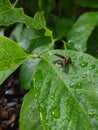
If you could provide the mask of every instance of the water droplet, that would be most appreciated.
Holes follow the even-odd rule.
[[[91,70],[95,68],[96,67],[93,63],[89,68]]]
[[[72,87],[75,85],[73,82],[69,85]]]
[[[82,83],[81,82],[77,84],[78,89],[82,88]]]
[[[94,112],[89,112],[89,114],[88,114],[90,118],[92,118],[97,114]]]
[[[82,60],[83,60],[83,56],[80,56],[79,59]]]
[[[49,52],[50,53],[48,53],[50,57],[51,55],[53,54]]]
[[[50,99],[54,99],[54,95],[52,95],[51,94]]]
[[[86,67],[88,64],[89,63],[85,61],[84,60],[81,64],[82,67]]]
[[[88,75],[89,74],[82,74],[82,78],[86,78]]]
[[[59,107],[58,107],[54,109],[52,113],[52,114],[55,118],[59,118],[60,116],[60,112]]]

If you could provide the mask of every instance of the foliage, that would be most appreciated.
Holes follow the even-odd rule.
[[[98,3],[97,1],[93,1],[71,0],[70,2],[67,0],[61,0],[56,1],[50,0],[44,1],[46,0],[31,1],[29,2],[21,0],[20,1],[16,0],[14,4],[12,0],[0,0],[0,36],[0,57],[0,84],[2,84],[7,77],[12,73],[20,66],[20,75],[19,79],[22,88],[29,90],[24,99],[20,114],[20,129],[23,130],[64,130],[97,130],[98,126],[97,119],[98,121],[98,87],[97,83],[98,75],[98,46],[97,44],[98,40],[97,36],[98,32],[97,22],[98,24],[98,13],[97,9]]]

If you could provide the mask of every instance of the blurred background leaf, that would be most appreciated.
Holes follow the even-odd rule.
[[[97,24],[98,22],[98,12],[88,12],[90,13],[85,13],[79,17],[79,18],[75,23],[72,28],[69,32],[68,37],[68,44],[67,44],[69,49],[71,49],[79,51],[85,52],[87,48],[87,41],[93,30]]]
[[[87,0],[83,1],[84,0],[76,0],[77,3],[82,6],[87,7],[98,8],[98,1],[96,0],[89,0],[91,1]]]

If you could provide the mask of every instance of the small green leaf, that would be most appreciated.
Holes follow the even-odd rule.
[[[80,5],[85,7],[98,8],[98,1],[96,0],[89,0],[91,1],[87,0],[76,0],[76,2]]]
[[[98,21],[98,12],[89,12],[91,13],[86,13],[80,16],[80,17],[74,25],[72,29],[70,31],[68,35],[68,48],[84,52],[85,50],[86,52],[87,46],[87,41],[95,26],[97,25]]]
[[[21,110],[20,121],[20,129],[22,130],[27,129],[32,130],[32,128],[36,130],[38,130],[38,127],[43,126],[39,129],[44,130],[67,130],[65,129],[74,130],[97,130],[98,126],[97,119],[98,121],[98,60],[87,54],[82,53],[73,51],[65,50],[67,51],[64,50],[60,51],[50,51],[45,54],[41,57],[42,59],[39,64],[37,70],[35,74],[34,85],[32,90],[26,96]],[[64,72],[62,67],[57,65],[53,63],[55,61],[60,59],[53,54],[56,53],[60,54],[64,56],[70,56],[71,60],[71,64],[70,62],[66,67],[67,71],[65,72]],[[30,124],[28,127],[28,123]],[[35,117],[36,114],[36,119]]]
[[[1,36],[0,37],[0,67],[1,75],[5,75],[3,74],[6,73],[10,73],[11,70],[11,73],[13,69],[14,71],[16,67],[17,68],[28,56],[22,49],[18,44],[11,40],[5,37]],[[2,82],[2,78],[0,78],[1,80],[0,82]],[[6,72],[5,71],[6,69]],[[4,77],[3,78],[4,80]]]

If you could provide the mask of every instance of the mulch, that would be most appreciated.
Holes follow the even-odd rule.
[[[29,90],[25,90],[20,87],[19,82],[19,70],[15,71],[0,87],[0,130],[20,130],[19,127],[19,119],[20,111],[24,96],[28,91]]]

